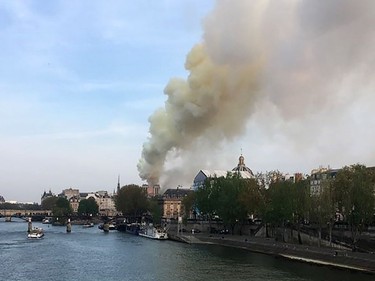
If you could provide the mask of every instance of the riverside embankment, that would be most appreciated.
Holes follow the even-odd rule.
[[[193,244],[213,244],[244,249],[251,251],[275,256],[276,257],[285,258],[298,261],[311,263],[319,265],[328,266],[354,271],[359,271],[371,274],[375,274],[375,254],[370,254],[354,252],[329,248],[322,248],[311,246],[292,244],[277,242],[270,238],[262,238],[246,236],[232,235],[210,235],[202,233],[197,234],[177,235],[170,235],[170,239],[178,241]]]

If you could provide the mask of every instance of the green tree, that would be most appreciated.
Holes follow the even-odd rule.
[[[21,204],[17,204],[6,202],[0,204],[0,209],[7,210],[11,209],[16,210],[20,210],[22,209],[20,205]]]
[[[115,199],[115,205],[117,210],[122,212],[124,216],[128,216],[139,217],[143,215],[147,210],[149,206],[146,191],[138,185],[130,184],[132,185],[127,185],[121,188],[118,193]]]
[[[53,208],[56,204],[56,202],[58,198],[57,196],[50,196],[52,197],[48,197],[44,199],[41,203],[42,209],[45,210],[52,210]]]
[[[310,223],[316,225],[318,229],[318,245],[321,246],[321,239],[322,229],[328,225],[329,231],[329,239],[332,244],[332,229],[334,224],[335,218],[335,212],[336,210],[335,205],[332,188],[334,182],[330,180],[331,181],[326,181],[322,183],[322,187],[320,191],[317,195],[311,195],[310,214]]]
[[[236,174],[228,174],[226,178],[222,177],[213,179],[213,197],[215,200],[215,210],[218,216],[222,219],[224,224],[230,226],[232,234],[234,233],[234,229],[237,224],[242,226],[244,221],[248,218],[248,214],[246,206],[240,202],[240,197],[244,194],[245,188],[246,180],[241,178]]]
[[[160,224],[162,216],[163,210],[162,211],[162,206],[159,202],[158,198],[154,197],[155,198],[150,198],[148,201],[148,205],[147,209],[148,209],[152,217],[153,223],[156,224]]]
[[[282,240],[285,241],[285,232],[287,224],[293,220],[293,208],[292,187],[293,183],[286,181],[277,181],[270,184],[269,190],[269,201],[268,214],[268,218],[273,225],[283,228],[282,236]]]
[[[301,233],[301,225],[309,213],[311,200],[310,199],[310,180],[300,180],[292,184],[291,191],[292,191],[290,195],[292,198],[292,210],[293,208],[292,221],[294,226],[297,230],[298,240],[299,244],[302,244]]]
[[[277,201],[278,194],[275,190],[275,188],[282,180],[283,176],[281,172],[277,170],[273,170],[265,173],[258,173],[255,177],[260,188],[261,193],[262,197],[262,203],[260,206],[260,215],[264,224],[266,228],[266,236],[269,237],[275,235],[275,228],[280,225],[282,220],[277,212]]]
[[[265,201],[264,200],[264,192],[263,188],[258,182],[256,179],[248,179],[244,181],[243,180],[242,185],[243,185],[240,192],[238,201],[241,204],[246,208],[248,214],[252,215],[254,217],[259,217],[261,213],[262,208],[264,208]]]
[[[338,172],[333,184],[333,191],[335,199],[337,203],[338,209],[344,216],[345,220],[349,223],[351,231],[353,247],[356,247],[357,240],[358,236],[367,224],[371,222],[374,212],[374,204],[375,200],[374,195],[374,175],[372,170],[368,169],[363,165],[358,164],[347,167],[345,167]]]
[[[71,216],[72,212],[72,209],[69,202],[66,198],[62,197],[58,197],[55,204],[52,209],[53,214],[60,223],[66,223],[66,221],[67,217]]]
[[[191,212],[193,212],[195,214],[196,197],[196,193],[194,192],[189,192],[182,200],[182,205],[184,212],[184,217],[185,219],[189,218]]]
[[[271,201],[271,193],[269,189],[269,185],[271,184],[272,180],[271,173],[257,173],[255,176],[255,180],[256,180],[259,187],[261,198],[261,203],[259,206],[259,216],[261,217],[266,230],[266,237],[269,237],[273,235],[271,234],[270,233],[270,229],[273,230],[275,225],[273,215]]]
[[[22,207],[26,210],[41,210],[41,205],[37,204],[23,204],[24,206]]]
[[[78,212],[78,214],[83,215],[95,215],[98,213],[99,209],[99,207],[95,199],[91,197],[90,198],[81,200],[79,203]]]
[[[210,222],[212,219],[212,217],[215,213],[215,199],[217,198],[214,198],[215,195],[213,191],[213,187],[214,179],[206,179],[203,185],[199,187],[198,188],[195,193],[196,199],[196,206],[198,210],[200,216],[204,217],[205,218]]]

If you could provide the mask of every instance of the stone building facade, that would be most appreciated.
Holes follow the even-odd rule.
[[[189,189],[185,189],[178,187],[175,189],[167,189],[164,193],[162,197],[163,205],[163,219],[178,219],[178,217],[184,217],[185,215],[185,211],[182,202],[183,198],[193,191],[194,190]],[[190,214],[188,214],[188,217],[190,217]]]

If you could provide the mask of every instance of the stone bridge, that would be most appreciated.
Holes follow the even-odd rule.
[[[52,216],[52,210],[22,210],[4,209],[0,209],[0,217],[23,217],[42,216]]]

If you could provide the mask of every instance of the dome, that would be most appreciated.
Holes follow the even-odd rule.
[[[254,175],[251,169],[246,166],[245,164],[243,155],[241,154],[239,158],[239,162],[237,166],[231,170],[237,172],[244,171],[249,172],[252,176]]]

